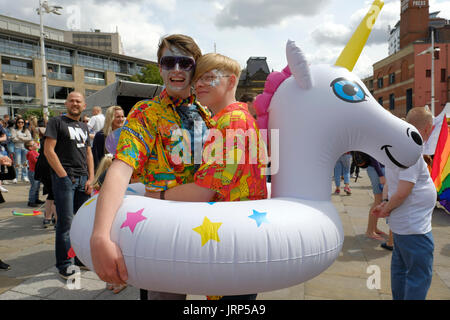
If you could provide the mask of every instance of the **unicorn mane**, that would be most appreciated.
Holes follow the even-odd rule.
[[[269,74],[266,80],[264,90],[262,94],[258,95],[255,99],[254,104],[257,115],[257,124],[259,129],[268,129],[268,110],[273,96],[275,92],[281,84],[288,78],[292,75],[292,74],[288,65],[280,72],[276,71]]]

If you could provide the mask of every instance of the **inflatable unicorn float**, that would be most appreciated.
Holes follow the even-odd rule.
[[[286,51],[288,66],[283,72],[270,75],[266,84],[266,89],[256,102],[262,126],[268,119],[268,128],[279,132],[278,146],[272,145],[272,150],[279,149],[279,161],[272,158],[272,168],[278,167],[278,172],[272,176],[271,199],[253,201],[208,203],[167,201],[143,197],[144,189],[137,190],[131,185],[115,217],[110,236],[121,248],[128,271],[128,283],[137,287],[166,292],[217,295],[234,295],[275,290],[295,285],[311,279],[326,270],[337,258],[343,245],[344,235],[339,215],[331,201],[331,172],[339,156],[348,151],[359,150],[368,153],[386,165],[405,168],[414,164],[422,153],[422,138],[414,127],[391,114],[378,104],[361,81],[351,73],[370,32],[371,22],[384,4],[377,0],[342,53],[335,66],[321,65],[309,66],[302,53],[293,42],[288,41]],[[83,205],[74,218],[71,231],[71,244],[79,259],[93,270],[90,251],[90,238],[93,226],[97,196],[93,196]]]

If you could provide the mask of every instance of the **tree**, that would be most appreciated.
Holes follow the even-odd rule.
[[[142,68],[140,73],[133,75],[130,79],[131,81],[147,83],[155,84],[159,84],[161,85],[163,84],[163,80],[160,75],[159,71],[159,67],[155,64],[148,64],[143,68]]]

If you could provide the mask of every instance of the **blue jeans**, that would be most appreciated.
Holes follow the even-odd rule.
[[[367,168],[367,172],[370,179],[372,188],[373,194],[380,194],[382,193],[383,185],[380,184],[380,179],[374,167],[372,166],[368,166]],[[383,175],[385,171],[384,168],[381,168]]]
[[[63,271],[72,264],[70,259],[68,257],[68,253],[71,247],[70,240],[70,230],[72,221],[74,215],[84,202],[88,200],[90,196],[84,192],[87,176],[75,177],[71,178],[67,176],[60,179],[56,174],[52,173],[52,185],[57,215],[57,221],[55,239],[56,266],[59,271]]]
[[[30,181],[30,186],[28,202],[33,203],[37,203],[35,202],[39,199],[40,181],[34,179],[35,173],[34,171],[28,171],[28,178]]]
[[[27,162],[26,155],[29,151],[24,148],[15,148],[14,151],[15,156],[14,157],[16,169],[16,176],[18,180],[19,178],[19,170],[21,167],[21,178],[23,181],[26,176],[27,178]]]
[[[433,262],[434,240],[431,232],[426,234],[402,235],[393,233],[394,247],[391,263],[391,287],[393,300],[425,300],[429,288],[431,284]]]
[[[351,154],[345,154],[340,157],[336,163],[334,170],[334,178],[336,187],[340,187],[340,179],[342,175],[344,178],[344,182],[345,184],[349,184],[350,180],[350,169],[352,157]]]

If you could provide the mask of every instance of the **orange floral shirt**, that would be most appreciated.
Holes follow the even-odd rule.
[[[238,102],[228,106],[211,119],[212,127],[203,150],[203,161],[193,180],[196,184],[216,191],[213,201],[232,201],[255,200],[267,198],[266,176],[264,174],[267,162],[267,149],[254,119],[249,112],[246,104]]]

